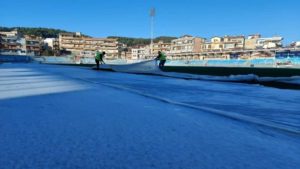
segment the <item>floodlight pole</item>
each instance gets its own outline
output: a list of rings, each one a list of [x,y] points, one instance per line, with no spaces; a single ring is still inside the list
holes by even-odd
[[[150,30],[151,28],[150,32],[151,30],[150,35],[151,33],[151,39],[150,49],[150,53],[151,57],[153,53],[152,54],[153,50],[153,45],[154,31],[154,22],[155,12],[155,8],[151,8],[150,13],[151,21],[151,25],[149,26],[151,26]]]

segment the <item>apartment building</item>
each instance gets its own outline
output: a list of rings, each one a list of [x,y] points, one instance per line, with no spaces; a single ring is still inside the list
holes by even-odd
[[[78,54],[82,51],[98,51],[96,50],[105,51],[106,53],[106,59],[116,59],[120,57],[122,48],[122,44],[121,44],[116,40],[118,39],[98,38],[93,38],[85,36],[80,33],[74,33],[76,34],[70,33],[63,33],[59,34],[59,46],[61,50],[64,50],[69,51],[73,53]]]
[[[1,37],[0,40],[0,50],[1,54],[14,55],[25,55],[25,50],[23,50],[23,47],[25,44],[24,40],[17,37]]]
[[[244,49],[249,50],[257,49],[256,48],[258,39],[262,38],[261,37],[261,36],[260,34],[257,34],[253,35],[249,35],[247,39],[245,39],[245,45]]]
[[[26,51],[27,55],[36,56],[41,54],[42,48],[42,38],[40,37],[26,35],[25,38]]]
[[[12,55],[27,55],[34,56],[39,55],[41,54],[42,44],[42,39],[41,37],[29,36],[27,35],[23,37],[24,36],[21,36],[17,30],[12,30],[14,31],[6,32],[0,32],[0,50],[1,54]]]
[[[187,35],[186,35],[174,40],[172,40],[171,44],[171,48],[170,52],[171,54],[186,53],[193,53],[193,52],[197,53],[202,51],[203,47],[205,44],[205,40],[204,38],[194,37]]]
[[[147,55],[151,54],[149,53],[150,49],[149,46],[134,46],[136,47],[132,47],[131,52],[131,60],[139,60],[146,59]]]
[[[171,49],[171,43],[166,43],[162,41],[160,41],[156,43],[153,43],[153,49],[152,54],[158,55],[156,54],[158,54],[158,50],[159,51],[163,52],[167,54],[170,53]]]
[[[24,39],[20,37],[20,35],[17,30],[12,30],[14,31],[6,32],[0,32],[0,54],[13,55],[26,55],[26,49],[24,48],[25,46],[25,41]]]
[[[211,38],[211,40],[210,44],[209,44],[205,44],[209,46],[210,45],[210,48],[208,48],[209,50],[216,51],[220,51],[224,49],[224,39],[221,37],[216,37],[218,36]]]
[[[121,59],[126,60],[132,60],[132,48],[130,47],[124,47],[121,53]]]
[[[215,51],[232,50],[240,50],[244,49],[245,44],[245,40],[244,36],[228,36],[220,37],[216,36],[216,37],[211,38],[210,42],[205,42],[204,48],[204,51]]]
[[[223,46],[224,50],[243,50],[245,46],[245,37],[243,36],[225,36],[223,39]]]

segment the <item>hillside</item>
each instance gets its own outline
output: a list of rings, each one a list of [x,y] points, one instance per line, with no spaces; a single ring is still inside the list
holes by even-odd
[[[151,43],[151,39],[147,38],[138,38],[124,37],[112,36],[107,37],[110,38],[115,38],[119,40],[119,42],[126,44],[128,46],[145,45],[147,45]],[[170,40],[176,39],[176,37],[172,37],[163,36],[159,37],[158,37],[154,39],[154,42],[163,41],[166,43],[170,43],[172,41]]]
[[[19,32],[24,35],[33,35],[38,36],[44,38],[56,38],[58,37],[59,33],[65,33],[69,31],[67,31],[58,29],[46,28],[38,28],[20,27],[0,27],[0,31],[11,31],[15,29],[18,29]]]

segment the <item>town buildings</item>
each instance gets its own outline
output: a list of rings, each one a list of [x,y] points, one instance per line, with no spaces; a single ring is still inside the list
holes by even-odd
[[[93,61],[96,51],[106,51],[106,60],[114,60],[118,59],[129,60],[141,60],[153,58],[157,55],[158,51],[162,51],[167,55],[169,59],[183,59],[187,58],[204,60],[209,59],[249,58],[268,57],[273,56],[274,50],[281,50],[283,37],[263,37],[258,34],[250,35],[246,37],[242,35],[234,36],[216,36],[208,39],[186,35],[173,40],[171,42],[159,41],[152,44],[144,45],[139,45],[131,47],[121,43],[117,39],[111,38],[94,38],[83,35],[80,33],[61,33],[58,38],[51,38],[41,39],[43,38],[28,35],[24,36],[20,34],[17,30],[6,32],[0,32],[0,54],[23,55],[29,55],[34,56],[50,54],[44,50],[51,50],[52,55],[60,56],[62,54],[76,56],[77,60],[81,58],[88,58]],[[292,48],[300,48],[300,42],[296,42],[288,46]]]
[[[204,51],[235,51],[246,50],[265,49],[269,49],[282,47],[282,42],[283,38],[279,37],[261,38],[261,35],[257,34],[258,35],[249,35],[247,39],[243,36],[233,36],[215,37],[211,38],[210,42],[206,42],[205,44]]]

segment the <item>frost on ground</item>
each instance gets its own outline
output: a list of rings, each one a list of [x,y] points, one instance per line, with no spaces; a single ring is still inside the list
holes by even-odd
[[[110,72],[97,72],[85,68],[30,64],[1,64],[0,72],[0,168],[186,168],[204,169],[215,168],[270,168],[295,169],[300,167],[300,135],[293,134],[231,119],[199,110],[171,104],[123,90],[106,86],[114,85],[156,96],[167,98],[174,101],[236,113],[275,122],[290,127],[299,128],[299,103],[300,95],[298,91],[276,89],[253,85],[177,79],[154,76],[134,75]]]

